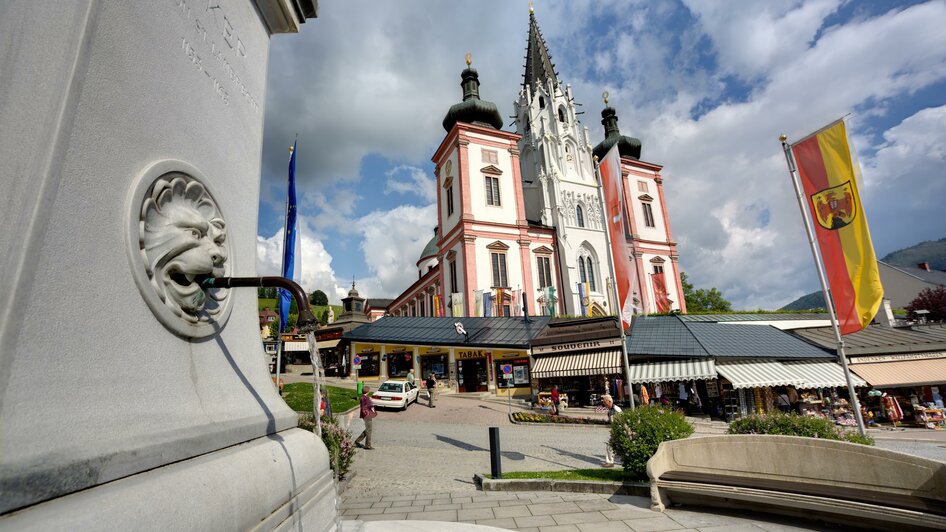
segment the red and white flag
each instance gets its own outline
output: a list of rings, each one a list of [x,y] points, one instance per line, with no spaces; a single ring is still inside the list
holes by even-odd
[[[617,144],[615,144],[604,157],[599,166],[604,194],[605,210],[612,254],[621,320],[625,329],[630,327],[633,314],[633,307],[631,286],[632,282],[632,267],[627,251],[623,203],[623,181],[621,169],[620,157]]]

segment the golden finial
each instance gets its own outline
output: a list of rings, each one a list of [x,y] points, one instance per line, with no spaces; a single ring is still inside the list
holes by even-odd
[[[788,137],[787,136],[786,134],[781,134],[779,137],[779,141],[783,143],[785,143],[786,142]]]
[[[465,61],[468,67],[470,66],[472,61],[472,57],[470,52],[467,52],[465,56]]]
[[[602,97],[606,106],[608,105],[609,94],[607,90],[602,93]]]
[[[294,150],[293,146],[289,146],[288,150],[290,155],[292,154]]]
[[[529,5],[529,10],[530,14],[534,14],[534,9],[533,2],[534,1],[530,0]]]

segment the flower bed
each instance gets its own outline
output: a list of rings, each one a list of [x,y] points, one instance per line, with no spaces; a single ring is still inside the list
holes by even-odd
[[[511,415],[512,422],[529,423],[545,423],[568,424],[591,425],[608,425],[607,419],[598,419],[586,417],[581,418],[565,416],[552,416],[547,414],[543,414],[531,412],[516,412]]]

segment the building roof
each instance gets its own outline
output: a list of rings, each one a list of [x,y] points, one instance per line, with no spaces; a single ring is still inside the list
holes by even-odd
[[[493,318],[475,317],[447,318],[421,317],[398,317],[386,316],[372,323],[364,325],[344,335],[345,340],[376,343],[447,345],[478,347],[495,347],[528,348],[533,340],[548,324],[549,316],[534,316],[527,322],[522,318],[497,317]],[[467,336],[458,333],[455,323],[461,322]]]
[[[641,155],[641,142],[638,138],[621,135],[617,124],[618,120],[615,109],[611,107],[607,106],[601,111],[602,120],[601,122],[605,130],[605,139],[593,149],[593,155],[598,157],[600,161],[616,143],[621,157],[627,157],[635,160],[639,160]]]
[[[479,87],[478,72],[469,65],[461,74],[463,93],[463,101],[451,106],[442,122],[444,129],[449,132],[457,122],[461,122],[499,130],[503,127],[503,120],[496,105],[491,102],[479,99]]]
[[[915,353],[939,351],[946,351],[946,324],[934,324],[932,325],[917,325],[909,327],[890,327],[882,325],[871,325],[863,330],[843,336],[845,352],[848,356],[859,355]],[[791,333],[813,344],[834,352],[837,346],[835,334],[831,326],[806,329],[796,329]]]
[[[545,42],[538,27],[534,13],[530,12],[529,34],[526,53],[525,73],[523,77],[523,87],[529,86],[534,94],[537,86],[545,83],[547,79],[551,79],[554,87],[558,87],[560,83],[558,79]]]
[[[627,341],[629,354],[658,357],[707,357],[745,359],[770,359],[785,360],[796,359],[829,358],[833,355],[809,343],[771,326],[705,322],[689,322],[682,320],[683,316],[645,316],[636,318]]]
[[[809,320],[826,320],[831,319],[827,313],[746,313],[742,314],[695,314],[679,315],[680,320],[686,322],[739,322],[762,321],[786,321]]]
[[[395,300],[389,299],[370,298],[366,300],[366,304],[370,309],[375,310],[382,310],[387,309],[390,304]]]
[[[946,286],[946,272],[937,270],[928,270],[917,267],[908,267],[888,264],[878,260],[878,262],[905,274],[916,278],[926,283],[941,286]]]
[[[533,346],[549,345],[612,338],[619,338],[621,333],[616,317],[609,316],[600,318],[552,318],[549,322],[547,327],[536,336],[532,342]]]

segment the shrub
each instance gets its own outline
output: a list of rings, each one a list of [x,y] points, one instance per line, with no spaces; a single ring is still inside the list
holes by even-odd
[[[617,456],[621,458],[625,472],[635,478],[641,479],[646,478],[646,463],[653,456],[661,442],[686,438],[693,434],[693,428],[681,412],[658,405],[647,405],[619,413],[613,419],[609,444]]]
[[[512,416],[513,421],[519,422],[540,423],[575,424],[582,424],[584,425],[593,424],[608,425],[607,420],[585,417],[581,418],[564,416],[553,416],[545,414],[530,412],[514,412]]]
[[[355,444],[351,433],[340,426],[333,417],[321,415],[322,440],[328,450],[331,468],[342,480],[350,469],[355,453]],[[314,431],[315,426],[314,417],[310,412],[299,415],[298,427],[305,430]]]
[[[846,441],[866,445],[874,445],[873,438],[854,432],[846,433],[831,421],[825,418],[814,416],[802,416],[795,414],[786,414],[778,412],[763,415],[755,414],[737,419],[729,424],[728,434],[762,434],[795,436]]]

